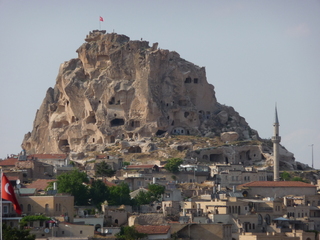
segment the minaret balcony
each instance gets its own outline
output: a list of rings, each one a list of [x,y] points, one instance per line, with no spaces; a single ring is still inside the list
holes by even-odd
[[[272,136],[272,138],[271,139],[273,143],[279,143],[281,141],[281,137],[279,136]]]

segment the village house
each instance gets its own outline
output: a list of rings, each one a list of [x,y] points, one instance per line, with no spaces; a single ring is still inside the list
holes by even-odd
[[[317,194],[317,186],[298,181],[255,181],[253,182],[245,183],[236,187],[244,193],[249,197],[253,197],[257,195],[265,197],[283,197],[287,195],[308,195],[312,196]]]
[[[273,173],[269,171],[263,170],[259,170],[252,167],[246,167],[242,164],[232,164],[215,164],[210,166],[211,172],[211,176],[216,184],[218,184],[222,187],[230,187],[235,186],[254,181],[270,181],[273,177]]]

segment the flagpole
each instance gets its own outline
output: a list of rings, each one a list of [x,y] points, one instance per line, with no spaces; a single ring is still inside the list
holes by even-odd
[[[3,231],[2,224],[2,215],[3,217],[2,210],[3,212],[2,205],[2,173],[3,175],[2,171],[2,167],[0,167],[0,172],[1,182],[0,201],[1,201],[0,206],[0,225],[1,229],[0,240],[2,240]]]

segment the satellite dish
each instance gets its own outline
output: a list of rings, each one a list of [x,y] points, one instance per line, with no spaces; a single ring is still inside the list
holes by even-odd
[[[45,228],[44,231],[45,233],[49,233],[51,231],[47,228]]]
[[[16,182],[17,185],[20,184],[21,180],[20,182],[20,179],[17,179]]]

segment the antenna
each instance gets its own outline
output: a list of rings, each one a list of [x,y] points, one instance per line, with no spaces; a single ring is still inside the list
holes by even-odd
[[[313,153],[313,148],[314,144],[312,144],[308,146],[311,146],[312,150],[312,168],[314,168],[314,164]]]

